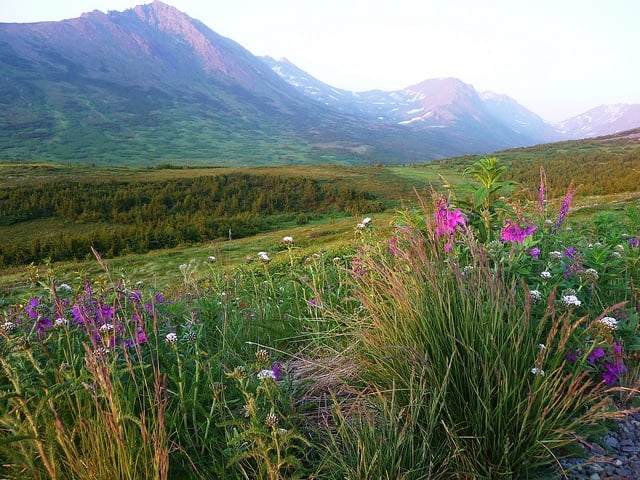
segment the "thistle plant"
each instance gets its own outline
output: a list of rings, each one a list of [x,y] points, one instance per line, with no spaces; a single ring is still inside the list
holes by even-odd
[[[277,361],[271,364],[266,350],[261,349],[256,352],[256,362],[246,367],[241,364],[226,374],[231,383],[226,390],[227,394],[234,395],[226,403],[225,419],[221,424],[226,429],[228,446],[232,450],[228,465],[240,472],[243,478],[276,480],[302,478],[304,474],[304,465],[302,460],[306,455],[305,449],[310,447],[310,443],[297,429],[291,401],[287,396],[286,380]]]

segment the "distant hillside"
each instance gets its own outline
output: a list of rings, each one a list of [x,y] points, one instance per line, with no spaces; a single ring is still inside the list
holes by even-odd
[[[533,198],[537,196],[537,190],[540,183],[540,167],[544,168],[548,182],[547,189],[548,195],[557,197],[564,195],[569,184],[573,182],[579,195],[587,196],[598,195],[605,195],[634,192],[640,195],[640,127],[632,130],[594,138],[569,141],[564,141],[502,151],[492,154],[509,166],[507,174],[510,178],[523,184]],[[440,161],[449,167],[458,165],[461,171],[480,156],[463,156]]]

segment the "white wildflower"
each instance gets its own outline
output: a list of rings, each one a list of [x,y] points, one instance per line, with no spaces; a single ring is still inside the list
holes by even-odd
[[[540,273],[540,277],[544,279],[550,279],[552,278],[552,274],[548,271],[544,271]]]
[[[599,324],[600,323],[609,328],[612,330],[618,329],[617,328],[618,321],[613,317],[606,316],[599,320]]]
[[[59,286],[59,289],[69,293],[72,292],[72,288],[68,284],[64,283]]]
[[[54,326],[59,328],[64,327],[68,325],[68,320],[64,318],[59,318],[56,318],[54,322]]]
[[[171,332],[165,335],[165,342],[170,345],[174,345],[177,344],[178,340],[178,337],[176,333]]]
[[[531,301],[536,302],[540,301],[542,299],[542,295],[540,291],[538,290],[530,290],[530,293],[529,291]]]
[[[286,236],[284,237],[283,238],[283,243],[285,243],[287,245],[292,245],[294,242],[294,240],[292,236]]]
[[[215,256],[211,255],[207,257],[209,258],[207,259],[209,263],[216,263],[217,259]]]
[[[616,251],[617,252],[612,252],[611,255],[613,258],[620,258],[621,256],[621,254],[620,253]]]
[[[625,250],[625,249],[624,245],[620,244],[619,244],[614,247],[616,251],[620,252],[624,252]]]
[[[276,380],[276,376],[274,371],[269,369],[263,369],[257,374],[257,378],[261,380],[270,379],[275,381]]]
[[[563,253],[559,251],[553,251],[549,252],[549,257],[555,259],[560,259],[563,257]]]
[[[99,327],[99,329],[100,333],[104,334],[108,334],[112,332],[113,332],[114,328],[113,324],[107,323],[104,324]]]
[[[531,373],[534,375],[546,376],[545,375],[545,371],[536,367],[535,367],[531,369]]]
[[[541,343],[541,344],[538,345],[539,350],[543,351],[546,350],[546,345]]]
[[[1,327],[6,333],[9,333],[15,330],[16,326],[13,322],[9,321],[8,321],[4,323],[3,323]]]
[[[576,295],[565,295],[562,297],[562,301],[565,306],[575,306],[577,307],[581,305],[581,301],[578,299]]]
[[[270,258],[266,252],[259,252],[258,255],[259,260],[264,263],[266,263],[270,262],[271,259]]]

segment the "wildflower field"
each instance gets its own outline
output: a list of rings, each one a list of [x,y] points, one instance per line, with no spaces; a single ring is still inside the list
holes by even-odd
[[[549,203],[544,169],[536,196],[529,196],[515,183],[504,180],[505,168],[494,158],[484,158],[465,170],[466,184],[419,196],[415,207],[398,209],[390,223],[364,214],[335,248],[308,252],[293,235],[285,235],[277,246],[257,250],[245,263],[230,268],[217,253],[179,266],[180,283],[165,291],[113,272],[97,250],[92,251],[102,273],[63,283],[52,268],[21,301],[6,307],[0,320],[0,479],[489,479],[564,478],[559,459],[579,452],[581,438],[596,438],[601,426],[635,408],[640,367],[640,213],[631,207],[622,216],[597,215],[584,229],[570,223],[575,187],[570,183],[561,204]]]

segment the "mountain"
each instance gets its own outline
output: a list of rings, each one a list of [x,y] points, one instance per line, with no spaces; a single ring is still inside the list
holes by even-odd
[[[534,113],[528,110],[509,97],[489,92],[478,93],[472,86],[454,78],[430,79],[397,91],[386,91],[376,90],[361,92],[354,92],[338,89],[322,82],[297,67],[286,59],[276,60],[270,57],[262,57],[264,62],[286,81],[305,95],[338,110],[396,124],[409,125],[418,129],[441,129],[458,133],[479,144],[489,138],[502,149],[505,145],[518,146],[530,145],[558,140],[562,138],[557,130]]]
[[[491,152],[499,145],[490,138],[473,143],[456,131],[423,131],[368,118],[322,104],[300,93],[258,58],[233,41],[215,33],[199,21],[160,1],[123,11],[91,12],[70,20],[21,24],[0,24],[0,160],[19,161],[51,160],[132,164],[156,164],[160,162],[245,165],[314,162],[373,163],[416,162],[466,153]]]
[[[598,137],[633,129],[640,126],[640,104],[615,104],[613,105],[602,105],[589,110],[583,114],[573,117],[558,124],[557,127],[562,133],[563,137],[570,139],[576,139]]]
[[[328,86],[286,61],[271,61],[257,57],[232,40],[219,35],[199,21],[160,1],[119,12],[89,12],[76,19],[23,24],[0,24],[0,161],[56,161],[138,165],[166,163],[221,165],[259,165],[334,162],[356,164],[417,162],[471,153],[483,153],[555,140],[553,129],[511,99],[474,91],[473,87],[456,79],[428,80],[399,91],[349,92]]]

